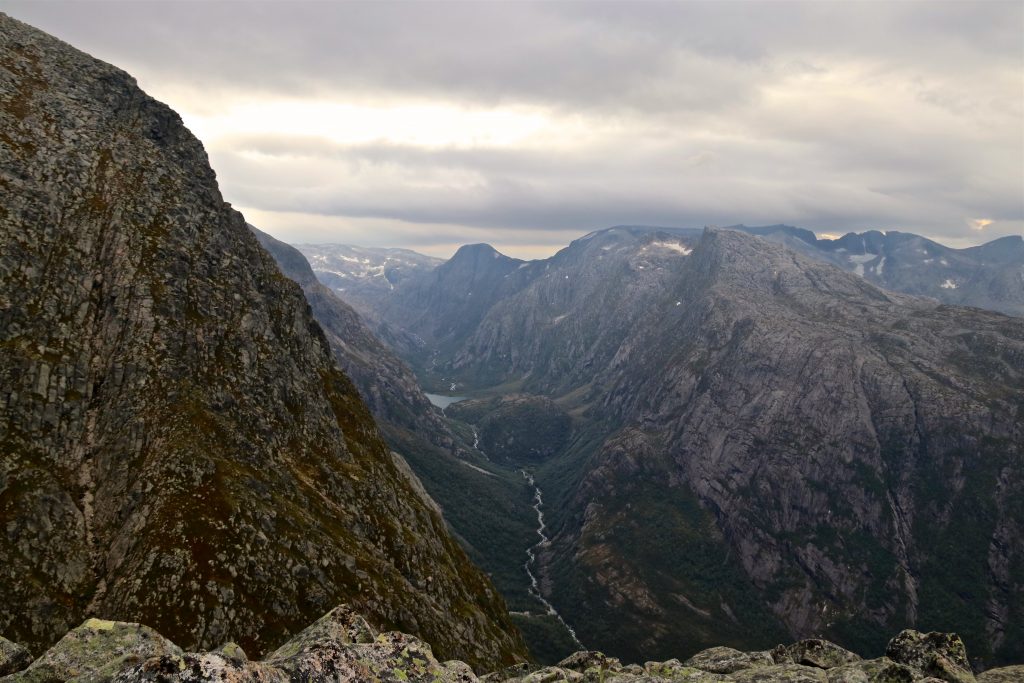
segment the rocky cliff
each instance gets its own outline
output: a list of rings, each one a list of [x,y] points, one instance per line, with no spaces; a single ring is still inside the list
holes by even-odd
[[[455,439],[439,410],[430,403],[420,388],[415,377],[406,365],[393,351],[378,340],[352,307],[317,279],[309,263],[300,251],[249,225],[260,243],[274,258],[284,275],[298,283],[302,288],[314,316],[324,331],[340,366],[354,382],[376,419],[426,439],[435,445],[449,451],[459,451]]]
[[[708,232],[666,285],[667,295],[653,299],[594,383],[592,416],[618,426],[590,462],[567,506],[572,509],[554,542],[565,584],[583,587],[572,604],[593,605],[576,618],[591,624],[616,594],[650,597],[649,607],[628,601],[638,623],[647,619],[666,623],[664,638],[678,637],[668,624],[687,611],[693,623],[742,625],[735,603],[756,596],[793,635],[824,633],[848,645],[870,649],[881,627],[959,628],[982,658],[1017,658],[1024,613],[1024,561],[1021,464],[1024,453],[1024,324],[1018,319],[885,293],[860,278],[735,231]],[[743,575],[708,583],[709,563],[730,562],[734,557]],[[655,537],[663,551],[649,549]]]
[[[374,415],[385,439],[400,462],[407,461],[416,477],[439,506],[445,518],[459,531],[457,537],[475,562],[487,571],[512,607],[520,610],[533,602],[527,597],[520,565],[523,549],[531,542],[534,513],[529,503],[532,492],[518,472],[501,472],[481,452],[491,446],[491,431],[483,427],[478,440],[463,426],[462,435],[456,433],[438,409],[429,403],[409,368],[371,333],[355,311],[324,285],[318,283],[310,265],[299,251],[249,226],[260,242],[275,258],[283,274],[300,284],[340,366],[349,374]],[[517,629],[509,622],[507,614],[491,615],[515,638]],[[534,644],[538,641],[528,630],[526,635]],[[550,448],[550,444],[539,440],[541,448]],[[499,447],[491,457],[500,455]]]
[[[432,367],[439,353],[446,355],[472,331],[495,303],[516,292],[534,277],[529,263],[507,257],[484,243],[462,246],[451,259],[433,270],[407,279],[379,304],[382,321],[395,329],[410,333],[416,344],[398,347],[420,367]]]
[[[523,649],[505,628],[503,603],[392,461],[353,385],[335,365],[328,342],[297,286],[285,278],[221,195],[203,149],[172,110],[146,96],[129,76],[7,16],[0,15],[0,540],[0,631],[40,652],[87,616],[147,622],[188,648],[212,647],[230,638],[259,655],[341,600],[358,606],[376,626],[417,632],[439,652],[477,664],[514,660]]]

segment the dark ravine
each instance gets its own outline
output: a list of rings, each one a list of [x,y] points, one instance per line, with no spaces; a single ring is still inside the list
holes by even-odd
[[[469,666],[457,660],[439,662],[426,642],[399,632],[380,633],[348,606],[339,606],[257,662],[248,659],[244,650],[231,641],[212,651],[185,651],[150,628],[136,624],[90,619],[74,630],[32,663],[17,645],[0,638],[0,676],[11,683],[55,683],[73,678],[98,683],[128,683],[140,681],[181,682],[285,683],[299,681],[337,682],[492,683],[655,683],[659,681],[688,681],[692,683],[1018,683],[1024,676],[1024,665],[993,669],[974,676],[963,641],[956,634],[905,630],[893,637],[875,659],[865,659],[827,640],[809,639],[760,651],[741,651],[720,645],[697,653],[683,661],[675,659],[626,665],[597,651],[577,651],[554,666],[539,668],[523,664],[477,677]]]
[[[475,561],[486,570],[518,613],[515,618],[536,650],[537,641],[548,639],[530,630],[530,623],[537,620],[535,599],[530,596],[525,572],[519,571],[519,559],[536,538],[531,532],[536,514],[529,503],[534,489],[523,486],[518,471],[493,467],[474,428],[458,436],[421,392],[411,371],[393,352],[378,341],[356,313],[332,291],[318,282],[301,252],[249,226],[261,243],[274,257],[283,274],[302,285],[313,314],[323,328],[339,365],[350,375],[373,413],[395,457],[410,464],[415,484],[431,494],[430,505],[436,505],[458,532],[457,537]],[[551,402],[535,396],[536,400],[503,400],[499,417],[507,413],[528,418],[540,407],[547,408]],[[509,435],[502,429],[490,430],[483,426],[484,439],[505,461],[510,445],[503,438]],[[535,445],[558,435],[558,430],[535,430]],[[541,621],[561,619],[556,614],[547,616],[545,608]],[[567,429],[557,414],[552,416],[555,425]],[[504,624],[511,633],[517,631],[506,616]]]
[[[87,616],[145,622],[189,649],[214,647],[230,639],[259,656],[341,601],[357,607],[375,627],[416,632],[445,657],[458,657],[477,667],[525,658],[523,643],[508,624],[507,607],[484,574],[474,566],[390,454],[357,390],[336,365],[329,340],[314,319],[300,288],[282,276],[236,212],[224,202],[202,146],[169,108],[145,95],[130,76],[28,26],[0,14],[0,502],[0,632],[40,653]]]

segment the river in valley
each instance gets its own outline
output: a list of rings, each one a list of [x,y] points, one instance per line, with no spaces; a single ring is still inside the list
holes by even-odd
[[[536,532],[539,537],[539,541],[527,549],[527,560],[523,565],[530,581],[529,594],[544,606],[547,613],[557,619],[565,628],[574,642],[581,650],[586,649],[577,637],[575,631],[563,618],[549,601],[541,593],[539,583],[533,569],[537,562],[537,551],[550,543],[550,539],[545,534],[546,526],[544,519],[542,492],[535,482],[534,477],[524,470],[521,470],[522,475],[534,489],[533,507],[536,513],[538,526]]]

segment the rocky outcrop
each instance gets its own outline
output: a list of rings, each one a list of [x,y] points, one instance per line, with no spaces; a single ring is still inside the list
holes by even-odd
[[[976,676],[978,683],[1018,683],[1024,680],[1024,665],[1013,665],[1009,666],[991,669],[981,673]]]
[[[151,658],[164,656],[179,657],[183,654],[180,648],[150,628],[136,623],[116,622],[91,618],[68,633],[29,666],[14,676],[15,680],[36,683],[55,683],[72,680],[110,680],[119,673]]]
[[[476,678],[472,668],[457,660],[438,662],[428,644],[400,632],[378,633],[368,622],[345,605],[333,610],[260,661],[249,661],[238,648],[226,646],[210,652],[185,652],[142,625],[91,621],[74,630],[29,667],[2,680],[12,683],[75,680],[99,682],[159,681],[163,683],[230,681],[237,683],[313,681],[460,683],[637,683],[663,681],[707,683],[975,683],[974,674],[967,667],[963,642],[954,634],[905,631],[891,641],[884,658],[865,660],[825,640],[806,641],[768,651],[743,652],[726,647],[715,647],[698,653],[681,664],[678,659],[627,665],[598,651],[578,651],[553,666],[539,668],[524,663]],[[1005,683],[1018,667],[1009,667],[979,675],[977,683]],[[935,662],[948,662],[952,668],[936,671]]]
[[[893,660],[907,665],[928,675],[953,683],[965,683],[975,680],[963,641],[957,635],[948,633],[930,633],[924,634],[911,630],[904,630],[889,642],[885,655]]]
[[[4,676],[27,668],[32,661],[32,657],[27,649],[16,643],[10,641],[0,635],[0,676]]]
[[[621,340],[614,358],[596,377],[590,395],[603,404],[592,413],[624,428],[610,436],[638,428],[650,453],[638,477],[607,447],[591,460],[571,505],[574,511],[553,541],[563,577],[570,564],[583,565],[564,586],[590,586],[569,599],[568,620],[597,624],[611,595],[629,585],[627,608],[636,611],[637,632],[665,622],[664,639],[677,637],[681,614],[706,615],[708,629],[745,621],[734,604],[748,595],[763,595],[790,635],[823,633],[851,648],[873,648],[880,628],[914,624],[962,628],[980,657],[992,657],[987,647],[1004,648],[1003,658],[1017,656],[1003,625],[1024,615],[1024,577],[998,557],[1024,558],[1021,542],[1002,540],[1024,523],[1005,496],[1024,494],[1024,482],[1014,474],[1024,440],[1024,416],[1020,411],[1024,378],[1024,327],[1017,319],[885,293],[862,279],[735,231],[709,231],[664,286],[665,295],[647,300],[647,311]],[[736,557],[745,575],[702,585],[697,552],[712,558]],[[642,544],[654,536],[662,548],[690,548],[690,552],[650,552]],[[987,607],[988,595],[998,595],[999,617]],[[573,616],[573,605],[589,605],[596,611]],[[595,499],[593,490],[611,493]]]
[[[507,631],[504,603],[395,465],[353,383],[339,370],[299,288],[283,276],[238,215],[222,199],[204,150],[172,110],[143,94],[131,77],[13,19],[0,15],[0,402],[0,631],[39,653],[88,616],[150,624],[187,649],[211,648],[231,639],[256,658],[338,602],[356,604],[377,627],[414,631],[445,656],[458,656],[475,665],[517,661],[524,653],[517,636]]]

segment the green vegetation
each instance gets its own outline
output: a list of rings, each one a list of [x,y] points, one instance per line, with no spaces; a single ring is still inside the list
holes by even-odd
[[[538,663],[544,665],[553,665],[579,649],[561,623],[553,616],[548,615],[516,613],[511,615],[513,622],[521,631],[531,654]]]
[[[650,478],[641,477],[616,483],[616,496],[600,500],[600,513],[588,525],[573,553],[558,556],[552,567],[560,598],[559,605],[568,621],[576,625],[580,638],[590,647],[600,649],[630,661],[684,655],[724,642],[741,649],[769,648],[785,637],[782,629],[745,574],[714,525],[714,520],[689,490]],[[645,596],[659,596],[655,608]]]
[[[532,491],[520,474],[482,460],[467,462],[431,445],[409,433],[395,428],[383,428],[386,439],[410,464],[431,496],[443,509],[446,520],[474,562],[488,574],[513,611],[536,609],[538,604],[527,594],[527,581],[523,568],[526,549],[536,541],[534,513],[532,509]]]
[[[453,404],[448,410],[452,417],[475,424],[479,432],[481,447],[492,460],[517,466],[533,464],[543,461],[560,452],[570,438],[572,423],[570,416],[548,398],[520,394],[490,399],[481,399]]]
[[[997,502],[989,493],[997,489],[996,480],[1004,467],[1020,466],[1019,459],[1013,464],[1008,456],[1013,450],[1008,442],[985,438],[977,454],[954,452],[927,471],[918,488],[922,511],[915,525],[915,534],[921,546],[929,549],[929,553],[919,570],[921,581],[919,596],[919,627],[926,630],[956,631],[961,635],[973,656],[988,660],[994,655],[986,628],[985,612],[990,580],[989,548],[998,516]],[[1018,593],[1007,607],[1019,617],[1024,611],[1024,599]],[[953,463],[961,457],[970,465],[959,471],[952,470]],[[957,492],[953,481],[962,476],[963,487]],[[1017,573],[1016,582],[1023,580],[1024,575]]]

